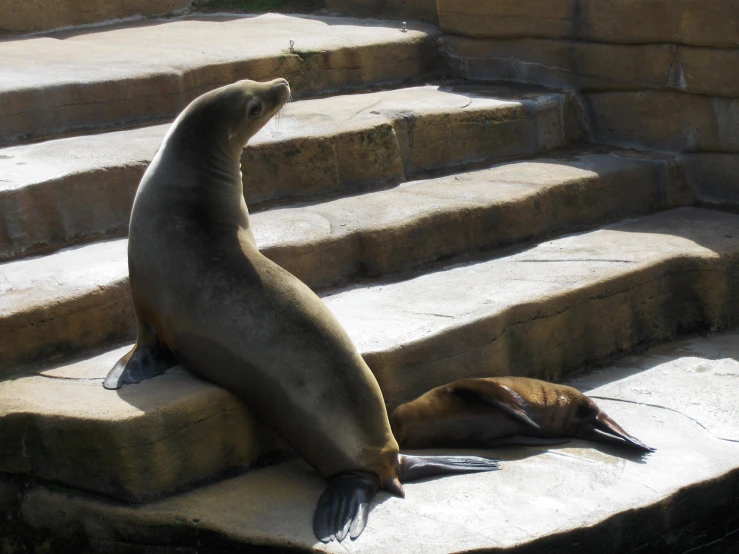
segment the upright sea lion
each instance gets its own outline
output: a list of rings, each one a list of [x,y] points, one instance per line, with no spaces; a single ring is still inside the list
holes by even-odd
[[[521,377],[463,379],[431,390],[413,401],[400,405],[393,410],[390,417],[395,436],[401,446],[410,448],[464,446],[488,447],[511,444],[551,443],[551,438],[570,437],[612,442],[647,452],[654,450],[627,433],[589,398],[572,387]]]
[[[265,83],[243,81],[209,92],[192,102],[176,120],[142,179],[133,206],[129,232],[129,274],[138,330],[137,344],[112,368],[103,385],[110,390],[156,376],[176,363],[238,395],[329,482],[314,514],[314,531],[321,541],[359,536],[367,522],[368,504],[380,486],[402,496],[401,482],[432,474],[497,470],[497,460],[469,457],[415,457],[399,455],[378,383],[343,328],[319,298],[305,284],[261,254],[255,242],[244,197],[240,161],[244,145],[290,98],[288,81],[279,79]]]

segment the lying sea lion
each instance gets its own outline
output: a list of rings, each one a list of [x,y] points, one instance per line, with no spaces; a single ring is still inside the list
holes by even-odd
[[[391,412],[391,423],[396,439],[402,447],[414,448],[459,446],[478,447],[490,447],[508,444],[555,444],[551,439],[570,437],[615,443],[647,452],[655,451],[626,432],[588,397],[571,387],[523,377],[462,379],[433,389],[413,401],[400,405]]]
[[[137,344],[112,368],[103,385],[110,390],[153,377],[179,362],[199,377],[219,385],[237,395],[329,482],[314,515],[314,532],[321,541],[358,537],[366,525],[369,503],[380,486],[403,497],[402,482],[433,474],[497,470],[497,460],[471,457],[417,457],[400,455],[377,381],[341,325],[323,303],[305,284],[258,252],[244,198],[240,163],[242,151],[248,140],[278,112],[291,96],[287,80],[279,79],[264,83],[245,80],[204,94],[189,105],[175,121],[141,181],[131,215],[128,250],[130,282],[138,329]]]

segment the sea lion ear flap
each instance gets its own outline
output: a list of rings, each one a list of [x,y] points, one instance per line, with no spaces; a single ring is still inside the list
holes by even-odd
[[[467,402],[483,402],[494,406],[511,415],[520,421],[536,429],[541,427],[530,418],[525,409],[525,402],[521,396],[509,387],[484,379],[466,379],[453,382],[446,388],[447,392]]]

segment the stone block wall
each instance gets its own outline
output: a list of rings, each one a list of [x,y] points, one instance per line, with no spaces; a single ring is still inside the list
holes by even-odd
[[[377,17],[402,20],[419,20],[438,23],[437,6],[437,0],[324,0],[324,5],[328,10],[350,15]]]
[[[699,198],[705,202],[739,206],[739,0],[437,0],[439,23],[445,34],[445,54],[453,75],[476,80],[508,80],[576,90],[581,93],[593,142],[615,146],[675,153]]]
[[[192,0],[2,0],[0,10],[0,33],[24,33],[100,22],[134,16],[158,15],[186,7]]]

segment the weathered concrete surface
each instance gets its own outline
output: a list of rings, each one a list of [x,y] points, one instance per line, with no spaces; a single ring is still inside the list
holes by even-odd
[[[690,47],[671,44],[617,44],[536,38],[506,39],[474,39],[452,35],[444,37],[441,51],[455,76],[476,80],[525,82],[559,88],[571,88],[587,91],[636,91],[646,89],[660,89],[715,96],[739,97],[739,82],[735,77],[739,63],[739,50]]]
[[[553,552],[613,554],[640,549],[671,553],[685,552],[723,538],[726,553],[736,544],[737,509],[739,505],[739,414],[734,400],[739,392],[739,334],[694,339],[675,347],[662,347],[574,381],[594,396],[611,398],[596,400],[619,423],[658,450],[642,459],[611,447],[578,441],[550,448],[518,447],[476,453],[500,456],[504,462],[501,472],[442,478],[407,484],[405,500],[381,492],[373,503],[368,526],[359,540],[325,546],[314,539],[310,525],[315,503],[325,485],[306,464],[296,461],[256,471],[137,508],[38,486],[26,492],[22,509],[24,520],[39,532],[50,532],[59,537],[84,536],[95,551],[105,552],[117,547],[133,553],[161,544],[187,553],[208,547],[243,552],[245,548],[294,548],[302,551],[436,553],[480,551],[491,552]]]
[[[615,225],[604,230],[555,240],[507,257],[457,266],[408,280],[354,288],[323,298],[349,333],[377,377],[387,401],[410,399],[433,387],[462,377],[514,374],[553,379],[589,363],[646,342],[671,338],[678,332],[736,325],[739,303],[739,215],[686,208]],[[139,386],[124,387],[120,393],[105,391],[100,383],[123,349],[71,364],[0,382],[0,471],[27,474],[121,498],[138,498],[178,489],[252,460],[262,440],[250,441],[251,420],[230,394],[174,371]],[[191,444],[195,440],[207,445],[194,457]],[[635,433],[648,444],[651,437]]]
[[[112,2],[105,0],[27,0],[6,0],[3,9],[3,17],[0,21],[0,31],[21,32],[41,31],[68,26],[89,24],[135,16],[147,16],[158,15],[184,8],[190,4],[190,0],[128,0]]]
[[[641,92],[609,92],[584,94],[585,105],[592,129],[592,140],[597,143],[616,146],[676,152],[739,152],[739,98],[721,98],[670,92],[645,91]]]
[[[437,85],[301,101],[290,104],[252,139],[242,158],[246,198],[250,206],[266,201],[344,191],[353,187],[402,180],[417,173],[514,155],[532,154],[559,147],[581,137],[579,110],[573,97],[524,87]],[[37,252],[87,238],[125,233],[135,189],[170,126],[159,126],[58,140],[0,149],[0,209],[4,215],[0,227],[0,259]]]
[[[203,382],[178,368],[168,371],[165,376],[144,386],[129,386],[112,393],[101,386],[106,371],[127,351],[127,346],[68,365],[43,369],[0,383],[0,472],[27,475],[125,500],[139,500],[185,488],[250,464],[269,445],[269,435],[256,428],[254,420],[240,401],[222,389]]]
[[[434,26],[414,23],[406,33],[401,33],[396,22],[267,14],[259,16],[201,16],[61,33],[0,43],[0,144],[4,144],[87,128],[121,124],[175,115],[190,101],[207,90],[244,78],[263,80],[279,77],[287,78],[296,94],[363,87],[380,83],[401,82],[419,78],[435,68],[437,63],[436,38],[440,32]],[[290,39],[295,40],[295,53],[289,50]]]
[[[265,254],[314,287],[402,270],[428,261],[507,244],[575,226],[598,223],[606,219],[641,214],[675,201],[666,162],[657,160],[629,160],[616,153],[612,155],[586,155],[503,164],[492,169],[419,182],[387,190],[296,208],[277,209],[252,215],[252,221],[258,244]],[[0,267],[0,336],[4,337],[0,360],[2,370],[60,353],[80,352],[109,341],[134,336],[134,322],[127,277],[126,240],[120,239],[68,249],[48,256],[9,262]]]
[[[436,0],[324,0],[325,9],[332,11],[354,15],[377,17],[383,17],[401,20],[422,20],[437,23],[438,19],[437,4]]]
[[[628,159],[616,154],[578,154],[560,158],[548,158],[503,164],[487,169],[408,183],[392,189],[296,208],[284,208],[259,213],[252,219],[259,247],[273,260],[312,286],[323,287],[364,276],[376,277],[408,270],[424,263],[519,242],[553,232],[651,212],[666,203],[667,169],[664,161]]]
[[[693,188],[699,200],[706,203],[732,207],[739,207],[739,154],[703,153],[697,154],[685,154],[679,157],[679,161],[684,165],[688,181]]]
[[[608,226],[604,229],[550,241],[502,258],[461,265],[392,284],[381,283],[345,291],[323,298],[345,327],[377,377],[387,400],[404,400],[457,377],[513,374],[558,380],[563,373],[615,353],[628,350],[645,341],[668,339],[679,332],[704,328],[725,328],[736,324],[739,307],[739,215],[690,208],[674,210]]]
[[[561,38],[613,43],[631,43],[638,44],[671,43],[716,47],[739,47],[739,9],[733,0],[714,0],[710,2],[694,0],[531,0],[524,2],[513,0],[438,0],[440,27],[446,33],[477,38],[509,38],[528,37]]]

